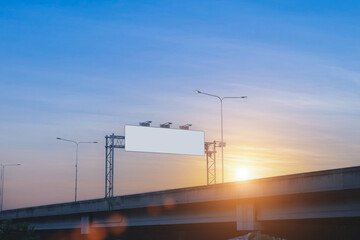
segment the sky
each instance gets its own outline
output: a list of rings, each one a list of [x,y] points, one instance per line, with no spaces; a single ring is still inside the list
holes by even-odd
[[[205,131],[205,141],[220,140],[220,105],[218,99],[194,93],[195,89],[221,96],[248,96],[248,99],[224,99],[225,182],[235,181],[239,172],[246,173],[247,178],[259,178],[359,165],[360,150],[360,2],[356,1],[213,1],[30,1],[13,1],[0,2],[0,164],[22,163],[20,167],[5,167],[4,209],[74,201],[75,144],[55,140],[59,137],[81,141],[98,141],[98,144],[82,144],[79,148],[78,200],[104,198],[105,160],[105,135],[113,134],[124,135],[124,125],[150,120],[154,126],[170,121],[175,129],[181,124],[192,123],[192,129]],[[122,195],[206,184],[206,161],[204,156],[191,156],[145,153],[131,153],[118,149],[115,153],[115,195]],[[218,183],[221,182],[220,154],[218,156]]]

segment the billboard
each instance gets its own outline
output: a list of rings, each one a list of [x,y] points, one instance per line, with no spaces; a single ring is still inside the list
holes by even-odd
[[[190,155],[204,155],[204,132],[200,131],[186,130],[180,129],[162,128],[139,126],[125,125],[125,151],[147,152],[158,153],[183,154]]]

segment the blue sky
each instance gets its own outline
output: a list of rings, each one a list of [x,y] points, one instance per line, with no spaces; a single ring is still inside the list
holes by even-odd
[[[104,136],[111,133],[122,134],[124,124],[135,124],[144,120],[152,120],[155,125],[170,120],[176,125],[191,122],[194,129],[205,130],[207,140],[219,139],[219,105],[216,99],[194,94],[194,89],[225,96],[249,95],[246,101],[228,101],[224,103],[227,181],[234,181],[232,169],[241,166],[248,168],[252,177],[265,177],[274,175],[358,165],[360,150],[360,58],[360,3],[355,1],[252,1],[31,1],[9,1],[0,3],[0,163],[22,163],[21,168],[7,168],[5,208],[10,208],[73,200],[74,152],[73,145],[56,141],[55,137],[71,138],[76,140],[99,141],[97,145],[81,146],[79,169],[79,199],[104,197]],[[117,151],[115,194],[123,194],[205,184],[205,157],[195,157],[138,153],[134,154]]]

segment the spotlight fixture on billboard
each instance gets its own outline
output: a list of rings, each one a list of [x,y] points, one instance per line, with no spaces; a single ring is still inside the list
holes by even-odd
[[[151,121],[147,121],[143,122],[141,122],[140,121],[139,126],[151,126],[149,125],[153,122]]]
[[[161,126],[159,127],[164,128],[170,128],[170,125],[173,123],[171,122],[167,122],[159,125]]]
[[[185,130],[189,130],[190,126],[192,126],[192,124],[187,124],[179,126],[179,128]]]

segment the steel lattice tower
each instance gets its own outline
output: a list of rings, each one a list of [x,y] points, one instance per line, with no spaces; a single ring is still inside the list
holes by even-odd
[[[105,150],[106,148],[105,155],[106,153],[105,159],[106,157],[105,166],[105,198],[113,197],[114,181],[114,149],[117,148],[124,148],[125,146],[125,136],[120,136],[112,134],[109,136],[105,136],[106,141]]]
[[[208,185],[212,184],[216,184],[216,152],[217,142],[215,141],[211,142],[205,142],[205,149],[207,168],[207,183]]]

